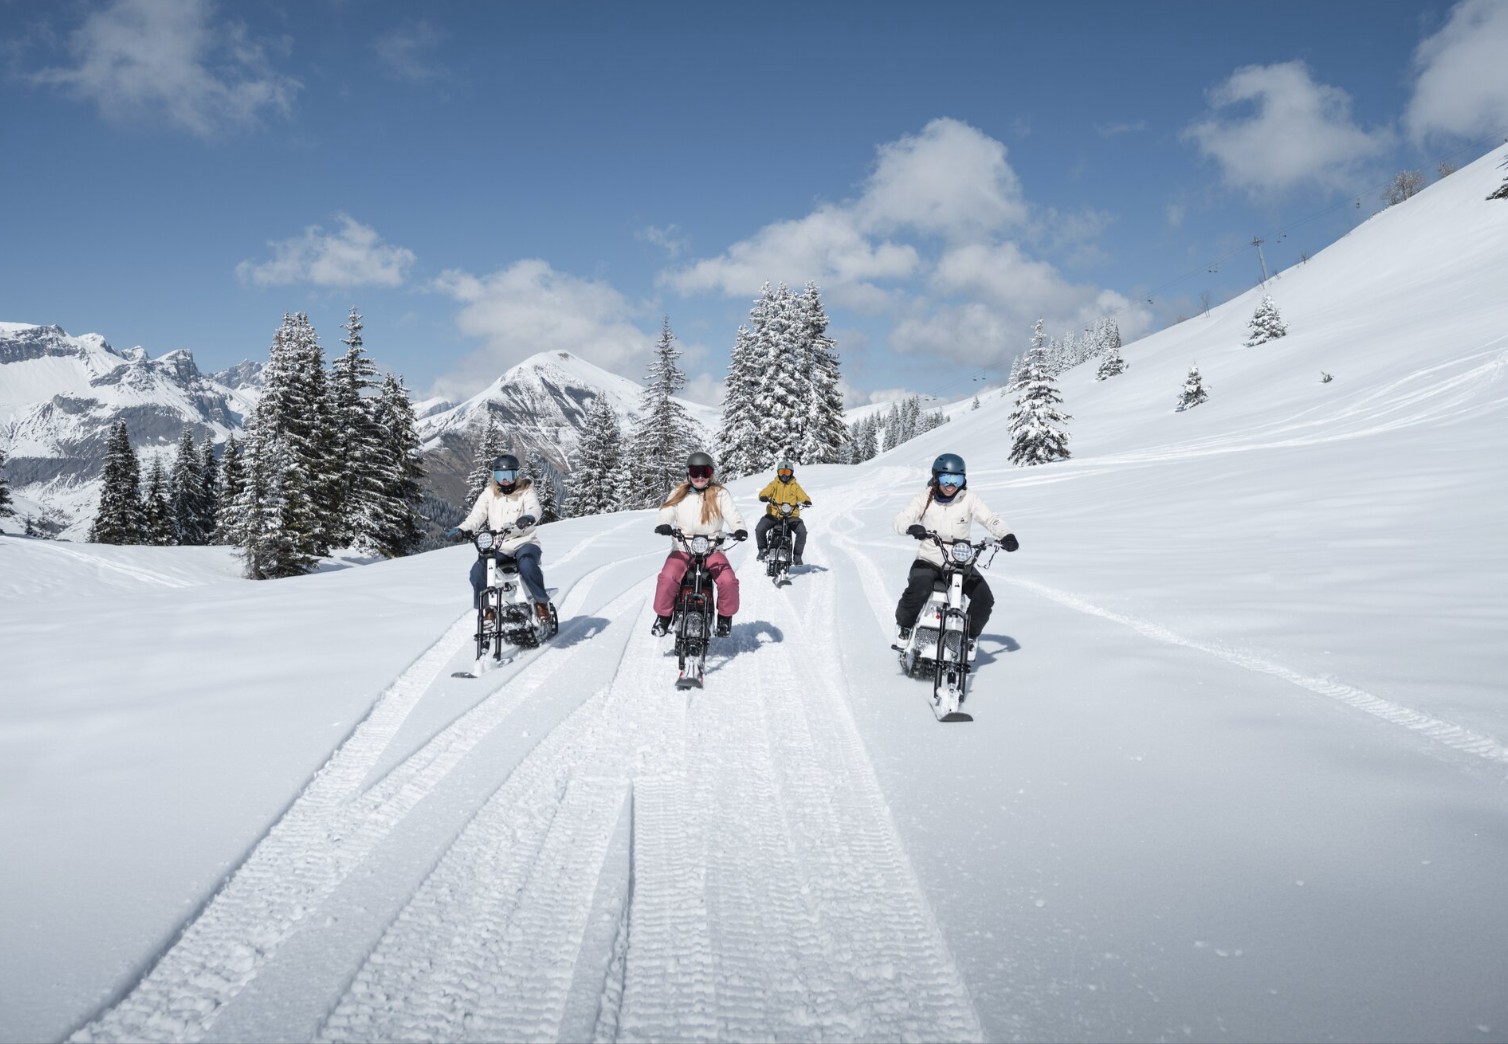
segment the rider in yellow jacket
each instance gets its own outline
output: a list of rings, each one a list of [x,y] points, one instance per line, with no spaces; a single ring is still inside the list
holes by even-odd
[[[777,464],[777,476],[759,493],[759,500],[765,504],[765,513],[756,526],[757,558],[762,561],[768,553],[767,539],[769,531],[781,517],[780,504],[792,504],[790,516],[794,521],[792,528],[794,536],[793,565],[802,565],[807,535],[805,524],[799,518],[800,508],[811,506],[812,502],[809,496],[795,479],[793,461],[783,460]]]

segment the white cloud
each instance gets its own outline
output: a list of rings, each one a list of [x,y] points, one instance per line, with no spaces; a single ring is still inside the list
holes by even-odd
[[[664,250],[669,258],[675,259],[681,256],[687,248],[689,242],[678,226],[673,224],[665,227],[647,226],[636,232],[636,238],[643,242],[647,242]]]
[[[1314,82],[1305,63],[1294,61],[1265,66],[1246,66],[1235,71],[1227,81],[1209,93],[1210,115],[1185,129],[1183,136],[1196,142],[1205,156],[1219,162],[1226,183],[1255,195],[1277,193],[1307,183],[1343,188],[1349,171],[1380,154],[1392,144],[1392,133],[1386,130],[1364,131],[1352,121],[1350,96],[1339,88]]]
[[[32,75],[33,82],[56,85],[97,106],[106,118],[117,120],[162,118],[201,137],[210,137],[238,127],[254,124],[265,111],[286,116],[300,87],[299,81],[277,71],[269,60],[266,43],[252,40],[239,22],[214,22],[210,0],[118,0],[90,14],[68,43],[76,64],[65,68],[48,68]]]
[[[436,394],[465,397],[523,359],[540,352],[565,350],[616,373],[645,358],[655,339],[632,324],[630,302],[609,284],[579,279],[554,270],[545,260],[527,258],[481,278],[459,270],[445,270],[432,286],[463,305],[455,320],[462,335],[484,341],[483,346],[436,383]]]
[[[383,243],[375,230],[343,214],[337,214],[342,226],[338,231],[328,233],[320,226],[308,226],[300,236],[268,244],[274,248],[274,259],[261,263],[243,261],[237,267],[237,275],[244,282],[256,285],[287,285],[299,283],[325,287],[379,286],[392,288],[403,284],[416,255],[408,249]]]
[[[1404,126],[1416,144],[1433,134],[1448,134],[1471,138],[1508,133],[1508,5],[1499,0],[1464,0],[1454,8],[1444,28],[1421,42],[1414,54],[1416,77],[1414,92],[1404,115]]]
[[[384,64],[384,71],[393,78],[418,83],[440,78],[445,70],[439,61],[439,54],[445,35],[423,19],[394,28],[376,39],[374,49]]]
[[[715,291],[732,296],[754,296],[765,282],[783,281],[796,287],[812,280],[824,287],[850,287],[868,293],[873,280],[900,280],[912,275],[920,262],[916,250],[910,246],[888,242],[874,243],[862,232],[851,209],[826,206],[803,218],[769,225],[750,238],[735,244],[721,257],[699,261],[687,268],[663,274],[660,281],[684,293]]]
[[[974,239],[1025,220],[1028,211],[1017,175],[1007,162],[1005,145],[955,119],[941,118],[930,121],[920,134],[880,146],[876,170],[867,181],[862,197],[854,207],[864,230],[881,233],[905,229],[957,239]]]

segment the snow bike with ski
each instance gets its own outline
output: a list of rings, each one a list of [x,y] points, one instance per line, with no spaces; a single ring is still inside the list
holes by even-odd
[[[779,506],[779,515],[767,538],[765,563],[767,575],[777,587],[790,582],[789,572],[794,560],[794,525],[798,519],[792,515],[794,505],[782,502]]]
[[[942,576],[933,585],[933,590],[919,612],[908,639],[896,645],[903,673],[913,677],[932,676],[933,692],[930,703],[937,720],[945,722],[973,721],[972,716],[962,710],[973,668],[974,647],[968,636],[968,599],[962,586],[972,570],[988,568],[999,548],[996,541],[946,540],[933,531],[926,535],[943,550]]]
[[[537,647],[558,633],[558,615],[553,602],[548,603],[548,619],[539,618],[533,600],[519,575],[517,559],[498,549],[497,545],[518,528],[510,525],[496,531],[483,529],[474,534],[473,543],[486,566],[486,582],[478,605],[475,632],[477,672],[455,672],[457,677],[475,677],[481,670],[504,660],[505,649],[529,649]]]
[[[739,539],[720,533],[714,536],[687,534],[675,528],[671,535],[685,545],[691,556],[674,605],[669,628],[674,637],[679,673],[676,685],[678,689],[702,688],[706,661],[717,618],[715,585],[707,564],[709,556],[719,550],[725,539]]]

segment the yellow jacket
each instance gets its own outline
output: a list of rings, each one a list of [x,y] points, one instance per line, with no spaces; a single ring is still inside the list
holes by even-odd
[[[811,503],[811,498],[793,477],[790,482],[782,482],[778,477],[760,491],[759,497],[762,502],[768,500],[765,507],[765,514],[779,518],[778,504],[788,503],[793,506],[790,517],[799,517],[800,507],[803,503]]]

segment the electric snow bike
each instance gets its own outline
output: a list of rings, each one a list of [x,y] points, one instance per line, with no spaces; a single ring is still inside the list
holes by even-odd
[[[790,582],[789,571],[794,559],[794,525],[800,518],[792,515],[793,505],[781,502],[775,525],[770,528],[766,543],[766,573],[776,586]]]
[[[965,699],[975,651],[968,639],[968,599],[963,590],[963,585],[971,570],[988,568],[1000,546],[994,541],[947,541],[932,532],[927,536],[943,550],[942,576],[933,584],[933,590],[919,612],[908,640],[896,646],[903,672],[909,676],[933,676],[932,708],[938,720],[948,722],[974,720],[960,708]]]
[[[680,673],[676,684],[679,689],[702,688],[707,654],[714,631],[717,613],[715,584],[708,569],[707,560],[729,538],[721,532],[715,536],[689,535],[675,528],[671,535],[684,543],[691,557],[681,583],[669,627],[675,638],[675,648]]]
[[[486,580],[477,611],[476,648],[479,661],[490,654],[494,661],[502,660],[505,645],[523,648],[535,648],[558,632],[558,616],[553,602],[548,605],[549,619],[538,618],[534,601],[518,573],[518,563],[514,557],[495,548],[499,540],[516,531],[516,527],[509,525],[498,531],[480,530],[472,540],[479,554],[486,563]]]

